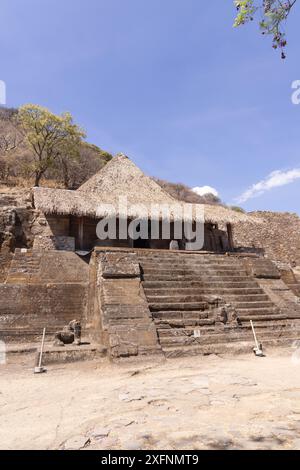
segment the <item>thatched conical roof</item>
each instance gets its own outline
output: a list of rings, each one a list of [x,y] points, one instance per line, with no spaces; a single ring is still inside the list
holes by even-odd
[[[94,218],[100,218],[112,215],[122,217],[127,215],[131,218],[143,218],[151,217],[154,205],[166,205],[171,206],[171,220],[190,220],[195,218],[196,210],[203,209],[206,222],[215,223],[233,223],[245,222],[259,223],[256,218],[234,211],[223,206],[211,205],[188,204],[176,200],[152,179],[144,174],[129,158],[121,154],[115,157],[102,169],[76,191],[42,188],[34,188],[34,195],[35,207],[45,214],[84,216]],[[127,198],[129,209],[128,213],[123,213],[120,207],[120,197]],[[187,215],[189,209],[193,216]],[[186,214],[182,215],[185,209]]]
[[[145,175],[129,158],[121,153],[114,158],[101,170],[97,173],[79,188],[77,192],[82,192],[103,199],[105,203],[117,203],[120,196],[126,196],[130,204],[151,204],[155,203],[162,204],[177,202],[172,197],[151,178]]]

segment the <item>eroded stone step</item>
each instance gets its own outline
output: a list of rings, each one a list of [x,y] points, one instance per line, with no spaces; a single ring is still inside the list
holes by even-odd
[[[139,261],[144,262],[158,261],[187,262],[194,262],[192,261],[201,262],[217,262],[236,263],[240,263],[239,259],[235,257],[225,256],[222,254],[203,254],[195,253],[195,254],[183,252],[173,253],[163,253],[162,251],[158,253],[139,253],[138,256]]]
[[[151,295],[147,292],[146,294],[148,302],[153,303],[164,302],[162,303],[171,302],[191,302],[206,301],[210,294],[206,291],[198,292],[200,291],[195,291],[191,294],[183,293],[179,293],[171,295],[170,291],[166,291],[166,295]],[[234,294],[226,294],[226,301],[234,303],[238,305],[247,303],[252,304],[257,304],[257,302],[264,303],[270,303],[269,297],[265,294],[246,294],[242,295]],[[217,298],[220,292],[215,291],[215,295]]]
[[[260,315],[256,315],[240,316],[239,314],[239,320],[242,322],[248,322],[251,320],[254,322],[265,322],[267,319],[270,323],[270,321],[278,320],[288,320],[300,318],[300,314],[299,312],[299,317],[292,316],[279,314],[269,315],[270,314]],[[269,326],[269,322],[267,326],[268,328]]]
[[[239,276],[244,277],[248,277],[246,271],[242,269],[232,269],[228,270],[220,269],[211,269],[201,270],[193,269],[188,266],[184,268],[180,268],[170,267],[168,270],[163,267],[157,266],[156,268],[144,270],[144,275],[152,275],[154,274],[158,276],[162,276],[172,274],[172,276],[188,275],[209,276],[207,277],[214,276],[230,276],[237,277]]]
[[[145,292],[147,296],[163,296],[166,292],[169,295],[192,295],[196,294],[201,295],[206,295],[223,294],[228,296],[232,295],[236,296],[247,295],[266,295],[262,289],[258,287],[252,288],[212,288],[200,286],[192,286],[188,285],[185,287],[170,287],[158,288],[144,287]]]
[[[160,319],[162,320],[157,319],[155,320],[155,324],[159,330],[160,331],[163,329],[170,329],[170,330],[179,328],[180,329],[184,329],[189,327],[195,329],[195,327],[215,326],[215,321],[216,320],[207,318],[208,319],[187,319],[181,320],[173,319],[167,318],[169,319]]]
[[[209,315],[209,311],[195,311],[192,310],[188,311],[161,311],[153,312],[152,315],[155,320],[161,320],[168,319],[172,321],[173,320],[197,320],[208,319]]]
[[[251,309],[251,310],[255,309],[264,308],[271,308],[275,307],[274,304],[270,301],[257,301],[259,302],[254,301],[252,302],[236,302],[234,305],[237,310],[241,313],[246,309],[246,310]]]
[[[207,310],[207,302],[189,302],[177,303],[173,302],[175,303],[151,303],[150,302],[149,307],[151,311],[165,311],[169,310],[173,311],[175,310],[180,311],[178,310],[188,311],[203,310]]]
[[[180,294],[176,295],[168,295],[160,296],[156,295],[152,295],[146,294],[148,302],[152,303],[156,303],[191,302],[206,301],[207,297],[207,293],[200,293],[196,291],[193,295]],[[245,305],[245,306],[252,305],[255,307],[259,303],[262,307],[274,305],[270,301],[269,297],[265,294],[257,294],[251,295],[245,294],[247,295],[227,295],[226,299],[230,302],[234,302],[237,307]],[[269,305],[263,305],[267,303]],[[216,292],[217,297],[218,292]]]
[[[251,317],[254,315],[260,316],[261,315],[271,315],[278,314],[280,313],[280,309],[272,304],[272,307],[266,308],[255,308],[254,306],[250,308],[237,309],[238,315],[240,317]],[[249,318],[249,322],[251,319],[253,318]]]
[[[183,279],[184,280],[173,281],[175,280],[168,280],[144,281],[143,285],[145,289],[163,289],[161,290],[169,289],[192,288],[209,289],[207,290],[224,289],[222,290],[231,289],[258,289],[262,291],[262,289],[258,286],[257,282],[250,279],[244,282],[240,282],[224,281],[223,282],[217,281],[206,282],[202,281],[194,280],[191,281]]]
[[[157,282],[162,281],[170,281],[174,282],[183,281],[191,281],[207,283],[214,282],[222,283],[229,282],[239,282],[237,283],[246,282],[255,282],[250,277],[246,275],[242,276],[238,275],[231,276],[210,275],[212,276],[205,275],[187,274],[175,274],[171,272],[167,274],[162,274],[157,272],[152,274],[146,273],[143,274],[143,280],[148,282],[149,281],[153,281]]]
[[[226,271],[227,270],[231,271],[239,269],[245,269],[240,265],[236,265],[225,263],[219,263],[209,262],[205,263],[189,262],[185,262],[179,263],[170,261],[168,263],[160,260],[156,262],[140,262],[140,266],[145,270],[157,269],[159,263],[159,269],[183,269],[188,268],[198,270],[222,270]]]
[[[279,317],[278,319],[269,321],[255,322],[255,327],[257,334],[265,335],[275,331],[292,329],[295,333],[300,334],[300,322],[287,321]],[[210,323],[206,323],[200,329],[200,337],[208,334],[211,335],[227,335],[244,333],[246,334],[250,333],[253,335],[250,322],[242,326],[236,325],[226,325],[215,327],[211,319]],[[181,322],[178,320],[178,326],[171,326],[166,323],[168,322],[161,322],[157,327],[159,335],[163,337],[184,336],[194,336],[195,330],[194,326],[181,326]],[[161,323],[162,327],[159,327]]]

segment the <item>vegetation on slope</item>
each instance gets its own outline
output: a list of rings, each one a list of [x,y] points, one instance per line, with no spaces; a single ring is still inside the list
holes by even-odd
[[[19,109],[0,108],[0,183],[11,186],[17,186],[30,187],[34,185],[71,189],[75,190],[100,170],[113,156],[109,153],[104,151],[95,145],[90,144],[83,140],[85,136],[84,132],[73,123],[72,117],[68,114],[57,116],[46,109],[35,105],[26,105]],[[185,185],[180,183],[171,183],[167,181],[154,178],[157,183],[174,198],[189,203],[219,204],[222,202],[211,193],[201,197]]]
[[[201,204],[222,204],[219,198],[212,194],[208,194],[201,196],[196,193],[189,187],[181,183],[171,183],[167,181],[161,179],[153,178],[157,183],[174,198],[188,203]]]
[[[39,157],[33,146],[41,147],[45,144],[44,133],[36,134],[33,128],[35,123],[26,122],[26,118],[20,119],[20,110],[0,108],[0,182],[11,185],[31,186],[38,183],[46,186],[63,187],[69,189],[76,189],[106,164],[112,158],[111,154],[83,140],[84,133],[78,134],[76,125],[73,141],[64,138],[62,146],[46,146],[46,151],[40,156],[43,161],[39,161]],[[52,143],[57,136],[53,131],[53,125],[56,119],[62,119],[49,112],[50,118],[47,123],[48,128],[44,127],[42,131],[52,129]],[[75,126],[72,122],[71,118],[68,114],[68,125]],[[62,133],[64,129],[60,128],[59,137],[62,141]],[[31,107],[39,110],[44,108],[36,107]]]

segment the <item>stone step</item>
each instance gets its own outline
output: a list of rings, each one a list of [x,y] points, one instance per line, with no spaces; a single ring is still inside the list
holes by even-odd
[[[216,282],[220,283],[229,282],[235,282],[239,283],[244,282],[254,282],[253,279],[246,275],[243,276],[239,275],[229,275],[225,276],[217,275],[205,275],[187,274],[175,274],[171,272],[167,274],[162,274],[157,272],[155,273],[143,273],[143,280],[148,282],[149,281],[156,281],[154,282],[163,281],[170,281],[174,282],[183,281],[187,282],[188,281],[194,281],[206,283]]]
[[[217,263],[213,262],[200,263],[198,262],[188,262],[184,261],[180,263],[171,261],[167,262],[163,261],[158,261],[154,262],[140,262],[141,267],[146,271],[150,269],[150,270],[157,269],[159,264],[159,269],[185,269],[187,268],[199,270],[228,270],[230,271],[238,269],[243,269],[243,266],[239,264]]]
[[[163,311],[153,312],[152,315],[155,320],[189,320],[199,320],[208,319],[209,315],[209,311],[195,311],[191,310],[189,311]]]
[[[234,305],[237,310],[241,313],[246,309],[246,310],[251,309],[251,310],[255,309],[264,308],[270,308],[274,307],[274,304],[270,301],[261,301],[256,302],[254,301],[252,302],[236,302]]]
[[[156,268],[144,270],[144,274],[148,276],[154,274],[159,277],[166,275],[178,276],[187,275],[201,275],[210,277],[211,276],[231,276],[238,277],[236,276],[248,277],[246,271],[242,269],[232,269],[228,270],[220,269],[210,269],[202,270],[194,269],[188,266],[181,268],[176,268],[170,267],[168,270],[163,267],[157,266]]]
[[[194,328],[195,327],[213,326],[215,325],[215,321],[216,320],[207,318],[205,319],[191,319],[179,320],[173,319],[167,318],[169,319],[164,319],[160,320],[156,319],[155,324],[160,332],[163,329],[184,329],[190,327]]]
[[[209,262],[214,261],[218,262],[219,261],[224,261],[230,263],[239,262],[239,259],[235,257],[225,256],[222,254],[215,254],[188,253],[184,252],[172,253],[163,253],[162,251],[158,253],[148,253],[150,254],[140,253],[138,255],[138,259],[141,261],[174,261],[178,260],[187,262],[198,261],[204,261]]]
[[[249,308],[237,309],[238,311],[239,317],[243,317],[247,318],[248,316],[251,317],[257,315],[257,316],[266,315],[272,315],[280,313],[280,309],[272,304],[272,307],[257,308],[253,307]],[[249,322],[251,319],[253,318],[249,318]]]
[[[193,294],[202,295],[219,295],[221,294],[229,296],[232,295],[265,295],[264,291],[260,287],[250,288],[217,288],[219,289],[200,286],[202,287],[191,286],[187,285],[186,287],[180,287],[176,288],[172,287],[156,288],[152,288],[144,287],[145,292],[147,296],[163,296],[166,292],[169,295],[195,295]]]
[[[255,325],[257,332],[263,331],[266,329],[270,330],[274,329],[290,327],[297,327],[300,332],[300,316],[296,317],[289,315],[282,315],[278,314],[278,315],[263,316],[251,317]],[[196,326],[202,326],[202,327],[215,325],[215,320],[211,318],[200,320],[195,317],[175,318],[173,317],[169,318],[165,315],[161,318],[155,319],[155,324],[159,330],[164,329],[184,329],[189,327],[194,330]],[[220,334],[220,332],[234,332],[248,330],[252,332],[252,329],[249,318],[245,318],[241,324],[227,324],[223,326],[219,324],[217,328],[201,328],[201,333],[204,334],[208,331],[214,334]],[[204,321],[202,325],[199,324],[200,321]]]
[[[257,294],[253,295],[228,295],[226,300],[235,304],[237,308],[243,308],[243,306],[246,308],[253,305],[253,307],[259,306],[264,307],[273,306],[266,294]],[[188,302],[203,302],[207,301],[206,296],[203,294],[198,293],[193,295],[187,295],[183,294],[158,296],[158,295],[147,295],[147,299],[150,304],[155,303],[177,303]]]
[[[278,317],[277,319],[268,321],[262,321],[254,324],[257,335],[267,335],[271,332],[275,331],[291,329],[300,335],[300,324],[299,320],[294,321],[292,320],[288,320]],[[250,333],[253,338],[252,326],[248,320],[244,325],[223,325],[223,327],[217,328],[211,328],[214,324],[211,319],[200,328],[201,336],[210,335],[225,335]],[[165,322],[158,322],[157,326],[158,332],[161,337],[194,336],[195,329],[193,325],[189,325],[185,326],[184,323],[178,320],[173,322],[179,326],[172,326]]]
[[[259,322],[269,320],[267,321],[281,320],[285,320],[300,319],[300,313],[299,311],[299,315],[280,314],[268,315],[251,315],[249,319],[249,315],[247,316],[239,316],[239,320],[242,322],[249,322],[250,319],[254,322]],[[269,322],[268,325],[269,327]]]
[[[177,281],[170,280],[168,281],[164,280],[160,281],[159,280],[153,281],[144,281],[143,285],[145,289],[161,289],[163,290],[171,288],[176,290],[182,288],[194,288],[206,289],[214,291],[217,289],[257,289],[262,290],[259,286],[256,281],[250,280],[245,281],[247,282],[237,282],[227,281],[223,282],[217,281],[206,282],[198,281],[189,281],[184,279]]]
[[[173,311],[175,310],[179,311],[180,310],[185,311],[206,310],[207,310],[207,302],[184,302],[182,303],[151,303],[150,302],[149,307],[151,311],[165,311],[169,310]]]

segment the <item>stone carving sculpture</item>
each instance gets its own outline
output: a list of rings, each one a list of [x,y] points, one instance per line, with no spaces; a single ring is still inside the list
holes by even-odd
[[[206,298],[210,306],[213,317],[215,318],[217,323],[226,325],[227,324],[236,324],[236,322],[240,326],[241,322],[239,318],[238,313],[233,305],[225,302],[225,301],[222,297],[214,296],[210,296]]]
[[[73,320],[66,326],[60,331],[55,334],[55,340],[54,345],[56,346],[60,346],[69,345],[75,343],[78,347],[81,343],[81,334],[82,330],[80,321],[74,320]]]
[[[241,323],[238,314],[235,308],[230,304],[225,304],[225,305],[219,308],[218,317],[219,321],[225,324],[231,323],[229,324],[237,323],[239,326]]]

